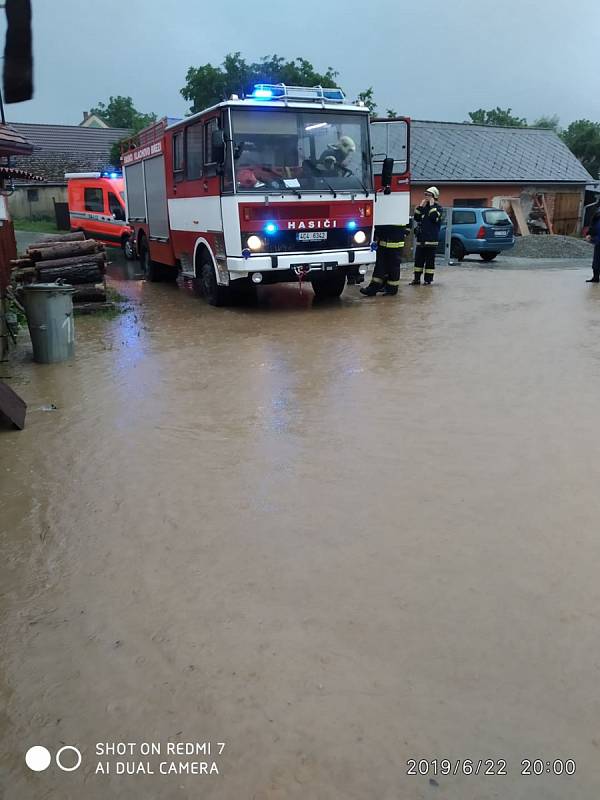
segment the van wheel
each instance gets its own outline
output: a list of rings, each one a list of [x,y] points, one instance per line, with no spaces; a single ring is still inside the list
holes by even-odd
[[[231,295],[230,288],[226,286],[222,286],[217,283],[214,267],[212,263],[208,261],[204,261],[200,266],[200,278],[195,280],[195,289],[210,305],[218,307],[224,306],[230,304]]]
[[[125,258],[128,260],[133,260],[135,257],[135,253],[132,242],[131,237],[127,237],[123,239],[122,246]]]
[[[160,265],[153,261],[150,256],[149,247],[146,239],[142,238],[140,241],[139,250],[139,258],[142,271],[147,281],[151,282],[155,282],[159,281],[161,277],[160,270]]]
[[[452,258],[460,262],[464,260],[466,253],[465,249],[462,243],[457,239],[453,238],[451,241],[450,254]]]
[[[480,254],[480,256],[484,262],[490,262],[494,260],[499,253],[497,252],[485,252]]]

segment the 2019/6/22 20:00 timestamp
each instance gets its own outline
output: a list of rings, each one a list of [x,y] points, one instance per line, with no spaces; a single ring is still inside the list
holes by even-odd
[[[506,759],[407,759],[407,775],[424,776],[472,775],[493,776],[508,775],[511,770]],[[559,775],[573,776],[576,771],[576,763],[574,759],[555,759],[549,760],[537,758],[533,759],[525,758],[520,761],[520,774],[524,776]]]

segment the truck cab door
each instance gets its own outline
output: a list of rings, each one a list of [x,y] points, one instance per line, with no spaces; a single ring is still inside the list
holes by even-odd
[[[372,153],[372,163],[375,186],[374,225],[408,225],[410,217],[410,171],[409,158],[410,136],[410,119],[402,117],[390,119],[373,119],[370,125]],[[383,163],[386,158],[392,158],[394,163],[391,184],[389,193],[384,193],[381,180]]]

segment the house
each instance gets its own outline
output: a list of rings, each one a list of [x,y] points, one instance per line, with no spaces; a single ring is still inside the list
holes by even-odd
[[[83,127],[108,128],[109,126],[98,116],[87,111],[83,111],[83,119],[79,126]]]
[[[411,124],[411,159],[412,205],[421,201],[423,189],[435,184],[441,191],[440,203],[445,206],[502,206],[515,217],[516,224],[536,215],[538,209],[546,210],[552,232],[572,235],[580,232],[586,186],[594,180],[554,131],[545,129],[499,127],[460,123],[413,120]]]
[[[32,143],[33,150],[31,155],[12,158],[13,165],[25,169],[43,177],[43,183],[15,182],[15,190],[9,199],[9,208],[14,218],[55,218],[54,202],[66,202],[66,182],[64,178],[65,172],[90,171],[100,171],[110,165],[110,149],[113,144],[130,135],[130,130],[124,129],[89,126],[78,126],[20,123],[11,123],[12,129]]]

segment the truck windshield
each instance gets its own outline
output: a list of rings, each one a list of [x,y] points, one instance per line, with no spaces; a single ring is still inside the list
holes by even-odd
[[[371,185],[370,156],[366,114],[316,111],[282,110],[260,108],[248,109],[232,109],[232,132],[236,191],[241,192],[264,192],[333,191],[368,191]]]

